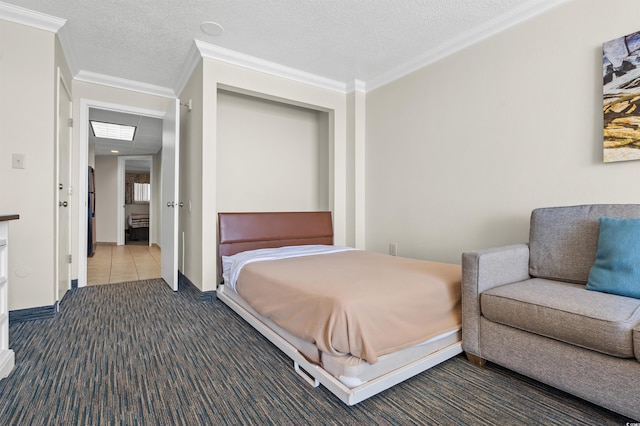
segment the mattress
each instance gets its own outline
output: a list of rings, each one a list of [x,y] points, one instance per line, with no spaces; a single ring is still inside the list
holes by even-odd
[[[218,291],[242,307],[262,322],[270,329],[295,347],[305,358],[321,367],[349,388],[354,388],[398,369],[410,363],[421,359],[431,354],[455,344],[461,340],[461,330],[457,329],[434,337],[424,342],[396,352],[380,356],[375,364],[371,364],[357,357],[350,355],[337,356],[321,352],[313,343],[299,338],[278,326],[272,321],[259,315],[240,295],[223,284]]]
[[[399,258],[335,246],[299,246],[243,252],[230,257],[223,257],[223,275],[225,284],[218,290],[291,345],[307,360],[321,367],[347,387],[352,388],[384,375],[460,342],[460,266],[456,265]]]
[[[294,253],[275,259],[271,254],[265,260],[261,249],[259,261],[245,264],[239,274],[230,273],[233,286],[233,276],[237,275],[237,292],[257,312],[298,337],[315,343],[322,352],[334,355],[354,355],[374,365],[380,356],[418,344],[441,334],[459,329],[461,325],[460,284],[460,266],[456,265],[410,259],[351,249],[335,252],[336,246],[327,246],[328,253],[299,255]],[[251,253],[244,252],[238,255],[241,262]]]

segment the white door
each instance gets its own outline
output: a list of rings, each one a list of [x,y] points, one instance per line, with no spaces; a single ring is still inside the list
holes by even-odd
[[[174,291],[178,291],[178,224],[179,202],[178,194],[179,188],[179,100],[177,99],[174,104],[170,106],[163,120],[163,143],[161,165],[162,183],[161,218],[161,273],[164,280]]]
[[[56,300],[60,301],[70,287],[71,249],[70,245],[71,219],[71,189],[70,185],[71,177],[71,122],[72,112],[70,95],[64,82],[59,75],[58,82],[58,130],[56,151],[57,163],[57,224],[56,230],[57,238],[57,259]]]

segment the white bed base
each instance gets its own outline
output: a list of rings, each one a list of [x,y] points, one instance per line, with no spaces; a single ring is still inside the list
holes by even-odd
[[[318,387],[320,383],[346,404],[350,406],[358,403],[461,353],[462,349],[461,341],[455,343],[408,364],[391,372],[352,388],[346,386],[320,366],[309,361],[292,345],[276,333],[243,307],[230,298],[225,292],[229,292],[223,284],[217,288],[217,297],[238,314],[289,357],[293,360],[295,371],[313,387]]]

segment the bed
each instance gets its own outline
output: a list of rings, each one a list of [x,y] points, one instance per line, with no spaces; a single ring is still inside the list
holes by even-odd
[[[323,385],[347,405],[353,405],[420,373],[462,352],[461,346],[460,265],[449,264],[396,257],[333,245],[332,217],[330,212],[218,213],[220,263],[224,278],[217,291],[218,297],[292,359],[294,370],[313,387]]]
[[[149,213],[132,213],[128,215],[127,222],[128,226],[129,240],[133,241],[148,240],[149,238]]]

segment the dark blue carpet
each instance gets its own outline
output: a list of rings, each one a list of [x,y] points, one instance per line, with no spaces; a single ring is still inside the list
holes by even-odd
[[[628,419],[491,364],[484,368],[474,367],[462,356],[456,357],[393,388],[352,407],[345,406],[323,387],[313,389],[296,375],[289,360],[220,301],[203,302],[188,291],[173,292],[159,279],[70,290],[63,301],[61,312],[51,319],[10,324],[10,347],[16,352],[16,366],[8,378],[0,381],[0,425],[226,425],[255,424],[300,425],[369,425],[373,424],[504,425],[542,424],[549,425],[624,425]]]

